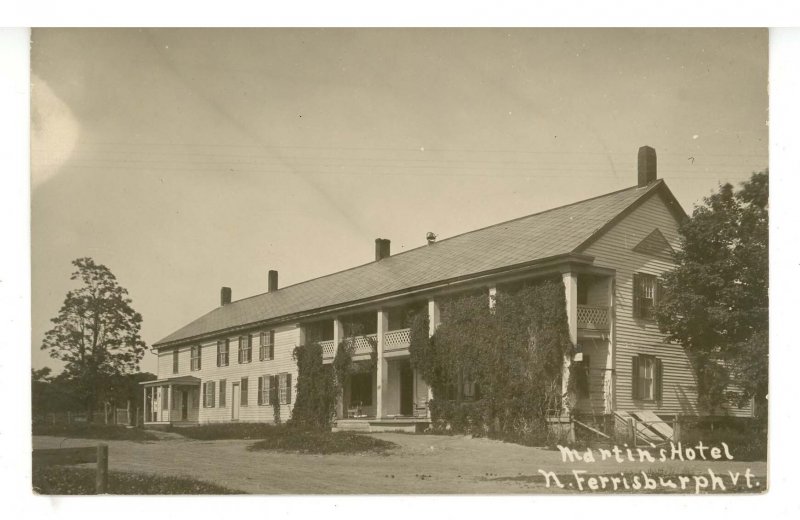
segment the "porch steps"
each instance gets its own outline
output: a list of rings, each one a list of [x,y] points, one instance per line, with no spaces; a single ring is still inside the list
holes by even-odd
[[[429,425],[430,421],[426,419],[404,418],[386,418],[384,419],[338,419],[332,430],[333,432],[342,431],[348,431],[368,433],[387,432],[407,432],[411,433],[423,431]]]
[[[633,420],[635,424],[637,439],[650,443],[663,443],[665,439],[660,436],[657,432],[649,427],[649,424],[642,422],[642,420],[625,411],[618,410],[614,412],[616,424],[621,425],[627,432],[628,422],[629,420]]]

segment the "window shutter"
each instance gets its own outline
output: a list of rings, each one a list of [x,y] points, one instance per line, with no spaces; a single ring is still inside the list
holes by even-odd
[[[654,306],[660,303],[662,298],[663,290],[662,282],[660,278],[656,279],[654,294]]]
[[[291,404],[292,400],[292,374],[287,372],[286,376],[287,394],[287,398],[286,402],[287,404]]]
[[[215,407],[215,400],[216,396],[215,389],[215,383],[216,382],[213,381],[209,382],[210,388],[210,407]]]
[[[198,358],[197,367],[199,371],[202,367],[202,345],[197,345],[197,349]]]
[[[269,386],[270,390],[269,397],[269,404],[278,404],[279,400],[279,395],[278,380],[277,376],[272,376],[272,374],[269,378]]]
[[[259,376],[258,379],[258,389],[257,404],[259,405],[263,405],[263,387],[264,385],[263,376]]]
[[[654,391],[654,396],[655,400],[662,400],[663,382],[663,368],[661,359],[655,358]]]
[[[225,379],[221,380],[220,379],[219,396],[219,406],[221,407],[225,407],[226,405],[226,385],[227,381]]]
[[[270,330],[269,333],[269,359],[272,360],[274,359],[274,350],[275,334],[274,330]]]
[[[206,407],[205,397],[206,395],[206,384],[208,383],[203,383],[201,386],[201,402],[204,408]]]
[[[217,346],[217,364],[218,368],[221,364],[220,361],[222,349],[222,341],[218,339]]]
[[[633,317],[639,317],[641,312],[640,308],[641,286],[641,276],[637,273],[633,273],[633,286],[632,296]]]
[[[631,380],[632,388],[632,395],[633,399],[639,399],[641,398],[639,390],[640,390],[639,379],[639,357],[635,355],[632,359],[632,376]]]
[[[247,406],[249,401],[248,395],[249,387],[249,382],[248,377],[242,377],[240,384],[240,406]]]
[[[251,362],[252,360],[253,337],[253,334],[249,334],[248,337],[248,350],[247,352],[248,362]]]

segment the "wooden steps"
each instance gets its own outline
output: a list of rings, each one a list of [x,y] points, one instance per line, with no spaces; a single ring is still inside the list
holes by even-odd
[[[627,412],[618,410],[614,412],[615,418],[615,422],[627,430],[629,420],[633,420],[635,425],[637,439],[647,443],[660,444],[673,440],[673,430],[671,426],[664,422],[653,412],[648,410]]]

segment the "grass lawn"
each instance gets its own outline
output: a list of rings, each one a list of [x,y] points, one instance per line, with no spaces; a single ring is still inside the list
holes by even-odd
[[[240,494],[242,493],[224,487],[188,478],[174,477],[166,477],[135,473],[109,472],[108,479],[108,493],[116,495],[139,494],[155,495],[160,494],[168,495],[179,494]],[[95,495],[95,478],[96,473],[94,469],[59,466],[35,467],[33,469],[32,482],[34,491],[39,494],[50,495]]]
[[[147,441],[154,440],[159,440],[157,436],[141,428],[129,428],[124,426],[86,423],[72,423],[70,424],[39,424],[33,426],[33,435],[53,436],[77,438],[111,440]]]
[[[276,425],[260,423],[227,423],[175,428],[171,431],[187,437],[200,440],[249,439],[260,441],[249,447],[250,451],[273,450],[287,452],[318,454],[351,454],[367,452],[385,454],[391,449],[397,447],[395,443],[356,433],[348,432],[312,431],[300,429],[286,424]]]

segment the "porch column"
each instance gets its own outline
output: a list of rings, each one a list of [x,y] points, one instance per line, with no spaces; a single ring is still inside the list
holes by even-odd
[[[577,288],[578,278],[576,273],[570,272],[566,272],[562,274],[565,291],[566,307],[569,335],[569,339],[573,344],[577,344]],[[566,398],[562,407],[564,413],[569,413],[571,405],[572,396],[568,394],[568,383],[570,371],[571,357],[565,354],[562,375],[562,396]]]
[[[344,338],[343,323],[337,316],[333,321],[333,354],[335,359],[340,344]],[[337,418],[344,418],[344,413],[343,409],[344,403],[344,387],[345,381],[340,382],[341,387],[336,397],[336,414]]]
[[[377,312],[377,385],[376,418],[382,418],[384,414],[384,394],[388,387],[388,363],[384,358],[383,352],[384,346],[384,335],[388,328],[388,313],[382,309]]]
[[[168,414],[166,420],[169,422],[173,421],[172,420],[173,402],[173,386],[171,383],[168,388],[168,403],[167,410]]]
[[[306,337],[305,328],[301,325],[299,324],[296,326],[297,330],[297,345],[300,346],[304,346],[306,341]]]
[[[144,422],[151,422],[149,421],[148,412],[148,404],[147,397],[148,391],[147,393],[148,387],[144,385],[143,390],[143,414]]]
[[[439,304],[432,297],[428,301],[429,332],[429,337],[433,336],[441,321],[440,310]],[[428,383],[428,401],[432,401],[434,397],[432,387]],[[427,414],[429,419],[431,415],[430,408],[428,406]]]
[[[605,412],[609,414],[613,413],[614,408],[615,388],[614,368],[615,364],[615,299],[614,295],[615,289],[615,278],[610,276],[607,280],[608,297],[607,302],[609,306],[609,334],[607,342],[607,353],[604,376],[604,389],[606,390],[605,401]]]
[[[494,309],[496,305],[497,286],[490,286],[489,289],[489,305],[490,309]]]

